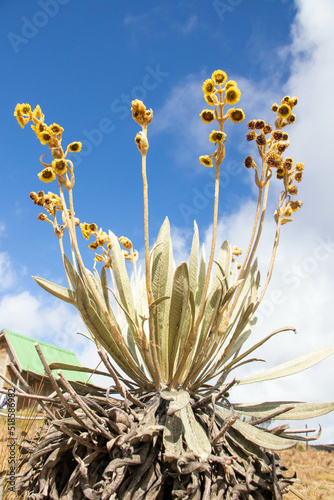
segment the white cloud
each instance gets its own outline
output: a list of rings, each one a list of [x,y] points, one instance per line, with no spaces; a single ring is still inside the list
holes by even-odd
[[[86,341],[81,337],[74,335],[78,331],[86,331],[78,314],[69,305],[54,299],[36,297],[26,290],[19,293],[7,294],[3,296],[0,302],[0,308],[1,328],[6,328],[31,337],[45,341],[70,350],[80,350]]]
[[[0,252],[0,291],[9,289],[13,284],[15,280],[15,272],[12,267],[11,261],[8,252]]]

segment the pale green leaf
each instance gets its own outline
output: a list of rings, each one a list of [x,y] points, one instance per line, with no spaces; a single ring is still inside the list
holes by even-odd
[[[334,347],[327,347],[316,351],[302,356],[277,366],[264,371],[260,373],[243,379],[237,382],[238,385],[260,382],[279,378],[291,375],[297,373],[306,369],[318,363],[334,353]]]
[[[234,404],[234,409],[239,413],[256,418],[263,418],[269,416],[274,412],[278,411],[290,406],[294,406],[294,408],[277,416],[271,418],[277,420],[303,420],[318,417],[326,414],[334,410],[334,402],[311,403],[291,401],[280,401],[276,402],[267,402],[254,404]]]
[[[183,424],[180,416],[174,414],[166,417],[166,419],[163,433],[164,455],[164,460],[171,461],[177,460],[183,452],[183,447],[182,443],[183,439]]]
[[[170,296],[173,270],[172,250],[170,236],[170,226],[167,216],[159,232],[155,247],[152,251],[152,265],[151,278],[153,299],[156,300],[166,296]],[[157,353],[161,364],[164,368],[163,371],[165,372],[167,363],[168,337],[168,323],[169,301],[163,301],[158,306],[153,309],[152,314],[155,327],[155,340],[157,347]]]
[[[105,303],[110,314],[111,312],[112,314],[111,304],[110,306],[109,296],[108,283],[106,270],[105,266],[102,266],[101,271],[101,278],[100,276],[101,281],[101,285],[103,293]]]
[[[185,328],[186,324],[187,314],[189,310],[189,296],[190,292],[189,285],[189,277],[187,264],[183,262],[175,269],[171,298],[170,302],[169,319],[168,350],[169,372],[169,377],[172,377],[174,365],[180,345],[184,340],[188,333]]]
[[[206,273],[205,251],[205,248],[203,243],[199,272],[197,287],[195,297],[195,302],[196,308],[198,308],[201,302],[202,297],[204,289]]]
[[[42,278],[33,277],[36,283],[49,293],[62,300],[71,304],[75,304],[76,299],[76,295],[74,291],[70,290],[59,285],[53,283]]]
[[[208,458],[211,453],[211,445],[206,433],[199,423],[197,421],[194,415],[190,403],[173,415],[180,416],[183,424],[184,430],[184,438],[190,451],[197,457],[204,461],[208,459]]]
[[[66,273],[72,284],[74,288],[75,290],[76,288],[77,280],[79,275],[78,274],[76,270],[65,254],[64,256],[64,265]]]
[[[283,450],[294,446],[299,442],[289,439],[280,437],[264,430],[259,429],[239,419],[237,419],[232,425],[232,427],[243,435],[247,440],[260,446],[267,449],[278,450]],[[225,419],[231,416],[231,412],[223,410],[217,410],[217,413]]]
[[[133,321],[137,324],[136,319],[136,313],[128,274],[125,263],[125,260],[120,247],[118,239],[110,230],[109,235],[111,243],[111,250],[114,274],[120,301],[126,310]],[[130,325],[130,329],[133,324]]]
[[[212,283],[211,288],[212,291],[221,285],[222,280],[224,280],[225,286],[225,292],[228,287],[228,279],[230,274],[230,270],[232,258],[232,250],[230,245],[228,241],[224,241],[218,253],[217,259],[214,261],[217,265],[214,271]]]
[[[189,283],[191,291],[195,294],[196,293],[197,283],[198,262],[199,246],[199,237],[198,226],[194,220],[194,234],[191,249],[189,261]]]
[[[149,307],[150,309],[155,307],[163,301],[171,298],[168,296],[163,296],[165,297],[161,297],[152,302]]]

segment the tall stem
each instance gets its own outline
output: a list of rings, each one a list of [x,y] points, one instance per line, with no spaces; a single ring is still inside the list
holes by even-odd
[[[280,232],[282,219],[282,214],[280,214],[280,215],[277,222],[277,227],[273,248],[271,259],[268,270],[267,276],[262,291],[255,304],[253,312],[254,315],[254,313],[260,304],[264,296],[272,276],[274,266],[277,254],[278,247],[279,243]]]
[[[146,284],[147,295],[149,310],[149,336],[150,348],[153,364],[156,367],[152,374],[157,390],[161,389],[160,388],[162,378],[160,366],[158,358],[156,341],[154,331],[154,325],[152,312],[150,309],[153,299],[151,283],[150,263],[149,244],[149,230],[148,207],[148,186],[146,170],[146,163],[147,149],[142,152],[142,167],[143,189],[144,211],[144,227],[145,249]],[[147,127],[143,125],[142,130],[144,138],[147,140]]]
[[[142,167],[143,187],[144,209],[144,226],[145,248],[145,256],[146,278],[146,286],[149,306],[153,301],[151,283],[150,269],[149,248],[149,232],[148,209],[148,187],[146,171],[146,154],[142,156]]]
[[[194,328],[195,332],[198,330],[203,314],[205,306],[206,297],[209,285],[212,267],[214,258],[216,243],[218,216],[219,189],[219,181],[220,167],[222,160],[220,157],[216,164],[215,183],[215,194],[214,207],[213,222],[212,237],[210,257],[209,259],[206,276],[202,297],[197,318],[195,324]],[[223,144],[218,146],[225,149]]]

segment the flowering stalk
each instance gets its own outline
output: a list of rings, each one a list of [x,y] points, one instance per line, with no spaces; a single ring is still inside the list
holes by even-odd
[[[137,123],[141,125],[142,129],[135,137],[135,141],[142,158],[143,197],[144,203],[144,227],[145,249],[146,286],[146,290],[149,310],[149,335],[150,349],[154,368],[152,375],[153,375],[156,388],[160,388],[162,379],[161,366],[159,360],[157,351],[159,347],[156,342],[156,337],[151,305],[153,301],[150,266],[149,237],[148,202],[148,186],[146,168],[146,160],[149,144],[147,138],[147,126],[151,123],[153,116],[153,111],[146,108],[142,101],[133,100],[131,109],[133,118]]]
[[[203,86],[204,96],[208,104],[215,105],[215,112],[208,110],[203,110],[200,116],[205,123],[210,123],[215,117],[219,125],[219,131],[212,131],[209,140],[218,145],[217,149],[212,156],[200,156],[200,162],[207,166],[212,166],[212,157],[216,166],[215,183],[214,210],[211,247],[203,293],[195,325],[195,331],[198,331],[203,316],[215,253],[218,218],[219,186],[219,181],[220,167],[225,157],[225,139],[226,135],[223,131],[223,126],[227,118],[236,123],[240,122],[246,117],[241,109],[230,109],[224,116],[223,112],[225,104],[236,104],[239,100],[241,92],[234,81],[227,82],[227,76],[225,72],[218,70],[212,74],[212,78],[205,81]]]

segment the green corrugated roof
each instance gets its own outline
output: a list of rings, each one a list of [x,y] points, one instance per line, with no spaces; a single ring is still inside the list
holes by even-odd
[[[68,350],[28,337],[22,335],[4,328],[4,331],[19,361],[23,370],[28,370],[43,375],[45,373],[43,365],[39,357],[34,344],[38,342],[48,364],[55,362],[61,362],[78,366],[82,366],[74,353]],[[86,382],[89,376],[85,373],[65,370],[63,370],[63,374],[68,380]],[[56,378],[57,376],[56,371],[52,371]]]

